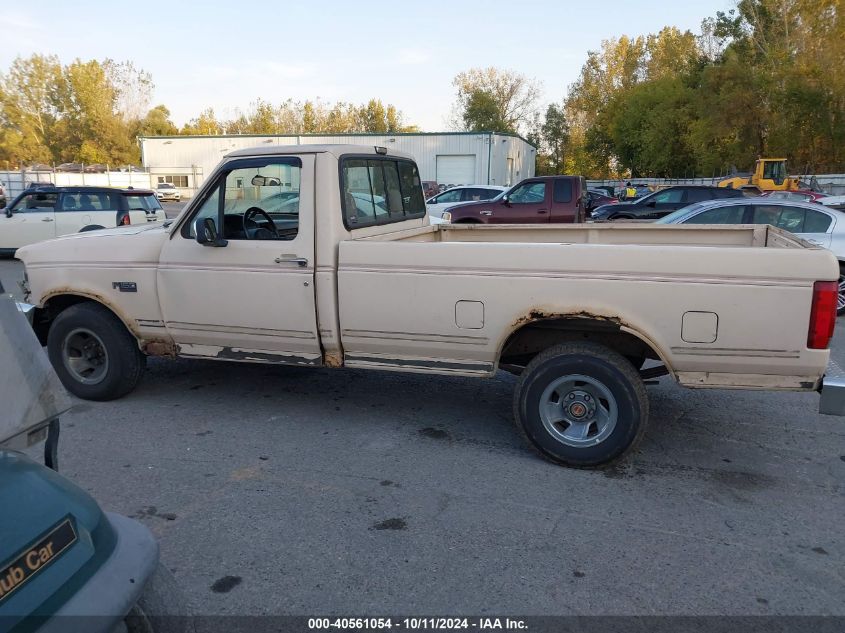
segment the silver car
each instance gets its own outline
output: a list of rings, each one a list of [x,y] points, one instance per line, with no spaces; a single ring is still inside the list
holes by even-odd
[[[693,204],[676,211],[658,220],[658,224],[768,224],[792,232],[807,241],[830,250],[835,254],[840,263],[839,293],[837,311],[838,316],[845,314],[845,212],[813,203],[765,197],[714,200]]]

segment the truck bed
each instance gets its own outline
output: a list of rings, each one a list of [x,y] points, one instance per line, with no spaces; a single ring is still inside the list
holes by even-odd
[[[814,281],[838,279],[838,262],[830,252],[770,226],[743,225],[710,227],[637,225],[528,226],[436,225],[340,242],[338,253],[338,291],[341,333],[347,364],[392,369],[492,374],[511,335],[527,323],[590,319],[605,322],[646,342],[677,379],[688,386],[801,389],[818,380],[827,363],[828,351],[807,349],[807,329]]]
[[[789,233],[768,225],[709,225],[706,231],[701,230],[702,225],[657,225],[652,223],[588,224],[575,225],[494,225],[472,224],[442,224],[360,239],[371,241],[399,241],[447,243],[452,242],[497,242],[627,245],[649,245],[806,248],[812,245]]]

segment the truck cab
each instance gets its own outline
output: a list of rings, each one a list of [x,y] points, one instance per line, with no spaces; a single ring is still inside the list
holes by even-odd
[[[443,214],[443,220],[455,223],[516,224],[582,223],[586,218],[587,188],[585,179],[580,176],[550,176],[525,179],[516,185],[501,198],[494,200],[462,205],[449,210]]]

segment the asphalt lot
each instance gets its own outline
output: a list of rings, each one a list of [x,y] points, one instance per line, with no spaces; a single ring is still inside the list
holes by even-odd
[[[184,200],[179,202],[162,202],[160,203],[165,212],[166,217],[169,219],[175,218],[178,214],[190,200]]]
[[[817,395],[684,390],[665,378],[651,388],[651,426],[637,452],[620,465],[605,471],[568,470],[544,462],[524,445],[511,423],[512,376],[502,373],[492,380],[153,359],[138,391],[112,403],[81,402],[64,419],[60,453],[61,472],[92,493],[104,508],[139,518],[160,538],[163,562],[172,569],[199,614],[479,615],[494,614],[845,614],[845,419],[817,415]],[[2,260],[0,278],[9,290],[20,275],[19,263]],[[845,365],[845,321],[834,342],[834,358]]]

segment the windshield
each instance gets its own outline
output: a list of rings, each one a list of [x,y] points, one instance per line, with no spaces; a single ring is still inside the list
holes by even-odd
[[[175,185],[168,183],[159,183],[158,186],[159,189],[175,189]]]
[[[655,223],[660,224],[670,224],[677,223],[679,219],[695,213],[707,207],[704,203],[695,203],[677,210],[657,220]]]

